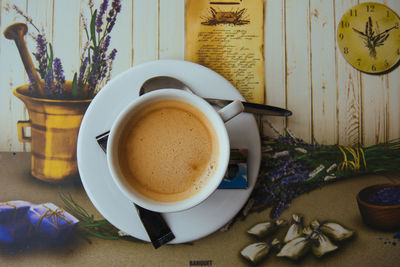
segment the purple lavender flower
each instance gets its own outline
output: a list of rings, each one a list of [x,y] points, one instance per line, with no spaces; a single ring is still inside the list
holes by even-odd
[[[108,57],[108,60],[113,61],[115,59],[117,52],[118,51],[114,48],[111,52]]]
[[[87,89],[88,95],[92,95],[95,90],[97,84],[98,78],[97,78],[98,76],[96,72],[94,71],[92,71],[89,76],[88,79],[87,83],[88,85]]]
[[[81,60],[81,66],[78,74],[76,74],[77,78],[77,89],[84,89],[83,93],[86,97],[90,97],[94,95],[99,86],[101,86],[103,82],[109,79],[103,80],[107,77],[109,77],[111,69],[112,63],[115,58],[117,52],[114,48],[109,55],[107,51],[110,45],[111,40],[110,33],[115,23],[117,15],[121,9],[121,0],[112,0],[111,7],[107,13],[107,11],[109,4],[109,0],[103,0],[98,10],[98,13],[92,13],[92,20],[95,19],[96,25],[95,29],[91,28],[90,31],[90,41],[93,49],[84,50],[85,55],[84,60]],[[105,14],[106,27],[103,26]],[[94,36],[98,36],[98,38],[91,38]],[[95,18],[95,14],[97,14]]]
[[[78,88],[82,88],[83,87],[84,79],[86,71],[86,70],[88,63],[88,57],[85,57],[81,64],[78,78]]]
[[[52,88],[53,90],[53,74],[50,70],[49,72],[45,73],[45,78],[44,76],[45,84],[46,95],[51,96],[53,95]]]
[[[93,1],[89,0],[88,4],[91,14],[91,23],[89,28],[82,16],[81,18],[88,38],[87,44],[83,50],[79,72],[74,74],[73,85],[72,91],[74,96],[81,97],[93,97],[96,92],[96,89],[109,79],[112,67],[112,63],[116,56],[118,50],[114,49],[109,53],[107,51],[110,45],[111,38],[109,34],[112,30],[116,22],[117,15],[121,12],[121,0],[102,0],[100,5],[97,11],[93,12]],[[37,62],[37,69],[40,76],[44,81],[45,85],[45,92],[48,97],[55,98],[53,97],[62,98],[64,93],[63,84],[65,84],[65,79],[63,67],[59,58],[53,58],[53,49],[51,43],[47,42],[44,34],[33,24],[32,19],[27,16],[18,8],[14,4],[13,8],[21,15],[38,31],[38,35],[34,38],[36,42],[36,50],[33,54]],[[80,90],[79,94],[77,90]]]
[[[111,38],[108,34],[103,42],[102,42],[98,51],[98,53],[94,53],[92,56],[93,68],[91,71],[88,81],[89,85],[89,92],[92,93],[96,87],[97,81],[101,81],[102,80],[107,76],[108,66],[107,60],[106,53],[110,44]]]
[[[107,35],[100,48],[100,53],[103,59],[105,58],[105,54],[110,44],[111,37],[108,35]]]
[[[55,58],[53,64],[55,77],[56,83],[55,87],[57,95],[62,95],[64,92],[64,90],[62,86],[65,84],[65,78],[63,68],[61,62],[62,61],[58,58]]]
[[[101,54],[99,53],[95,53],[92,55],[91,68],[89,71],[89,73],[87,79],[87,85],[88,83],[87,91],[89,95],[92,95],[94,92],[96,88],[97,84],[100,79],[99,79],[101,68],[102,63],[101,58]]]
[[[115,10],[116,13],[119,13],[121,10],[121,1],[119,0],[114,0],[112,4],[112,6]]]
[[[111,8],[106,19],[108,23],[107,32],[110,33],[113,28],[115,24],[117,15],[121,10],[121,4],[120,0],[114,0],[112,3],[112,10]]]
[[[45,77],[48,65],[47,64],[47,42],[42,34],[38,34],[37,38],[36,39],[37,47],[36,45],[37,53],[33,53],[34,56],[38,63],[38,70],[40,75],[42,79],[45,79]]]
[[[108,0],[104,0],[101,4],[100,7],[98,15],[97,13],[96,24],[96,31],[100,33],[101,31],[102,33],[102,27],[101,29],[103,22],[103,17],[108,7]]]
[[[376,205],[385,206],[395,205],[400,204],[400,187],[398,186],[394,186],[392,187],[385,187],[370,194],[367,199],[368,202]]]
[[[309,176],[313,167],[309,162],[297,157],[299,152],[294,149],[296,147],[308,147],[310,151],[315,148],[299,140],[289,136],[281,136],[274,141],[271,145],[273,151],[269,151],[264,158],[265,162],[261,163],[263,167],[261,171],[263,177],[261,182],[257,185],[254,191],[255,206],[263,207],[272,206],[271,217],[278,218],[285,209],[290,206],[292,200],[301,194],[318,185],[316,183],[310,186]],[[307,181],[308,187],[304,186],[305,181]],[[278,154],[282,155],[278,157],[273,156]]]

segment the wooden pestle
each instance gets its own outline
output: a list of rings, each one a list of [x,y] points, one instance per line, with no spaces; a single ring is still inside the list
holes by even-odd
[[[35,93],[42,97],[46,96],[43,85],[37,72],[35,68],[29,52],[26,45],[24,38],[28,30],[27,24],[23,23],[15,23],[10,25],[4,30],[3,34],[7,39],[14,40],[19,52],[22,61],[24,65],[25,69],[32,84],[33,88],[36,92]]]

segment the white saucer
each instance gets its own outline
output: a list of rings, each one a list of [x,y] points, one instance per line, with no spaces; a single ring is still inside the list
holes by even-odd
[[[119,75],[108,83],[97,95],[88,108],[82,121],[78,137],[77,156],[79,170],[83,185],[90,199],[101,214],[111,223],[124,232],[141,240],[150,241],[132,203],[123,195],[112,181],[108,168],[105,154],[96,141],[96,136],[110,129],[116,117],[125,106],[138,96],[139,89],[145,80],[154,76],[164,75],[176,77],[191,87],[195,93],[203,97],[245,100],[238,91],[224,78],[212,70],[197,64],[185,61],[173,60],[159,60],[138,65]],[[194,208],[181,212],[162,214],[176,237],[171,243],[182,243],[192,241],[207,236],[222,227],[236,215],[246,202],[254,187],[258,173],[261,157],[260,137],[257,124],[252,114],[243,113],[226,123],[232,148],[248,148],[248,171],[249,187],[245,189],[224,189],[218,190],[202,203]]]

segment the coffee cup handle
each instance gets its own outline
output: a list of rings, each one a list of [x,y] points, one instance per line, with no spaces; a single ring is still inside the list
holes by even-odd
[[[241,101],[239,100],[234,100],[228,105],[219,110],[218,112],[224,122],[226,122],[228,121],[242,112],[243,112],[244,108],[244,107]]]

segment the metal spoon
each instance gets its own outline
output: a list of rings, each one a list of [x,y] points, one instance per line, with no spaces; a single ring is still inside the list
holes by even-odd
[[[162,89],[168,88],[181,89],[189,92],[194,93],[190,88],[190,87],[181,81],[173,77],[167,76],[157,76],[149,79],[145,81],[139,91],[139,96],[152,91]],[[260,114],[264,115],[277,116],[291,116],[292,112],[288,110],[277,107],[266,105],[251,103],[242,101],[244,108],[244,112]],[[219,107],[223,107],[227,105],[233,101],[231,100],[219,99],[207,98],[203,98],[208,102]]]

